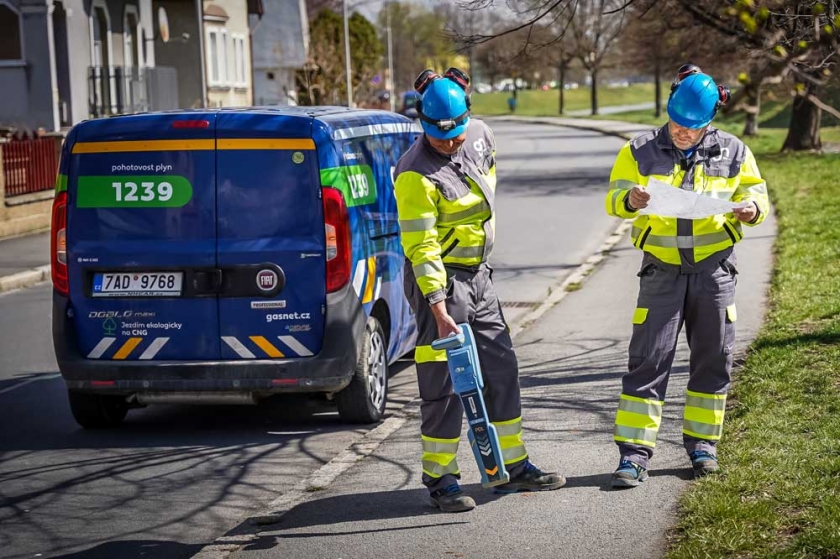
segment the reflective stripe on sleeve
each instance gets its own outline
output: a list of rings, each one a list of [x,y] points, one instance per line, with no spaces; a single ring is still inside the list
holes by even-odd
[[[399,220],[399,225],[402,233],[419,232],[427,231],[435,227],[437,220],[435,217],[426,217],[424,218],[410,219],[402,220],[404,219]]]
[[[417,278],[430,275],[437,273],[446,273],[443,264],[440,260],[435,260],[413,265],[413,269],[414,273]]]

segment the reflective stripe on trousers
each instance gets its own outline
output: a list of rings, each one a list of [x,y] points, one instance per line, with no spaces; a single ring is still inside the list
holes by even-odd
[[[683,434],[700,439],[715,441],[721,439],[726,401],[726,394],[706,394],[688,390],[684,412]]]
[[[661,420],[664,402],[630,396],[625,394],[621,394],[615,421],[614,441],[618,442],[633,443],[654,448]]]
[[[421,435],[423,448],[422,464],[423,472],[427,475],[433,478],[439,478],[447,474],[457,475],[460,473],[456,457],[460,438],[448,439],[438,439]]]
[[[502,453],[503,461],[506,465],[518,462],[527,458],[527,454],[524,443],[522,440],[522,418],[519,417],[512,420],[506,421],[492,422],[496,430],[500,445],[500,449]]]

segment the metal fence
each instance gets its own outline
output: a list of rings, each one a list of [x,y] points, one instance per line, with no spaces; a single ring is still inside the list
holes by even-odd
[[[88,68],[89,114],[95,118],[112,115],[137,113],[154,110],[178,109],[177,71],[173,68],[165,67],[146,68],[142,67],[109,67],[96,66]]]
[[[55,138],[38,138],[40,139],[14,140],[0,143],[0,156],[2,164],[6,197],[50,190],[54,188],[58,169],[58,152]]]

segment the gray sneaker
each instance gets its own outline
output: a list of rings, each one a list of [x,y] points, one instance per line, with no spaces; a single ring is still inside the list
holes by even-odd
[[[699,478],[718,471],[719,467],[716,456],[706,451],[691,451],[689,455],[692,465],[694,476],[694,478]]]
[[[561,474],[543,472],[529,461],[526,461],[523,471],[507,483],[493,488],[495,493],[510,493],[530,491],[546,491],[558,489],[566,484],[566,480]]]
[[[616,488],[631,488],[637,486],[648,479],[647,470],[640,465],[626,459],[622,459],[618,467],[611,477],[611,487]]]
[[[464,494],[457,484],[452,484],[443,489],[435,491],[430,494],[430,504],[438,508],[444,512],[463,512],[471,510],[476,507],[475,501],[470,497]]]

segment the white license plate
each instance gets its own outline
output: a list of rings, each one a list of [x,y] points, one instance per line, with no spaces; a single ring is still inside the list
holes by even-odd
[[[131,273],[95,273],[92,292],[92,297],[122,297],[178,296],[182,293],[183,272],[135,272]]]

